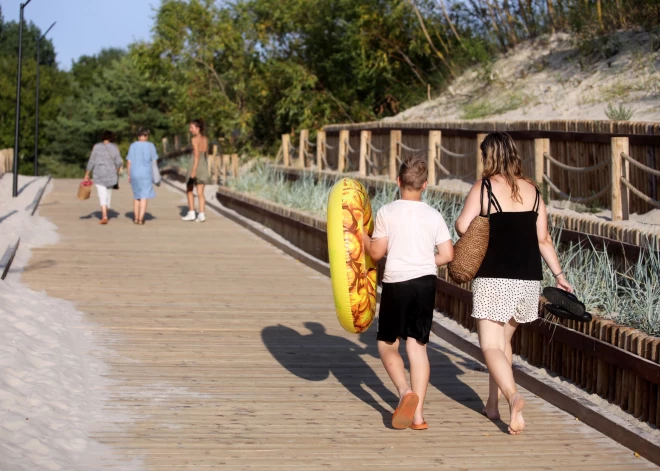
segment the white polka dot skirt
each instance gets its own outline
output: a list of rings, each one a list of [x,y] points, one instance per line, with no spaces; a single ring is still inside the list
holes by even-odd
[[[473,295],[473,310],[472,317],[506,323],[513,317],[519,323],[528,323],[537,319],[541,286],[541,281],[494,278],[478,278],[473,281],[472,287]]]

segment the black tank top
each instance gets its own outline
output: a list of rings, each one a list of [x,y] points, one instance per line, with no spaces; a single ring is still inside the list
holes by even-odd
[[[542,266],[536,227],[540,202],[540,194],[537,188],[533,210],[521,212],[503,212],[500,205],[492,191],[492,186],[489,179],[484,179],[482,185],[482,214],[483,212],[483,196],[484,186],[488,191],[489,200],[487,217],[489,217],[490,231],[489,243],[486,255],[480,268],[476,275],[477,278],[499,278],[525,280],[542,280]],[[491,214],[491,202],[494,210]]]

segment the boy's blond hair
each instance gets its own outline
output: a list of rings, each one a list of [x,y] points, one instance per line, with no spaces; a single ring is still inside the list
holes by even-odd
[[[418,191],[421,190],[424,184],[428,179],[428,168],[426,160],[418,157],[413,157],[403,161],[400,167],[398,176],[400,181],[401,187],[405,189]]]

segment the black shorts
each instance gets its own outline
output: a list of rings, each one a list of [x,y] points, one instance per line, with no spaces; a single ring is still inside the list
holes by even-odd
[[[387,342],[394,342],[399,338],[407,339],[409,337],[415,338],[419,343],[428,344],[435,305],[436,275],[429,275],[397,283],[383,283],[379,313],[377,339]]]

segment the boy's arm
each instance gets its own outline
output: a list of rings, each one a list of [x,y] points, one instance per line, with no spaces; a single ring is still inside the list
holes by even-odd
[[[436,246],[437,252],[435,255],[435,263],[437,267],[447,264],[453,260],[454,256],[454,249],[453,244],[451,239]]]
[[[387,252],[387,237],[382,237],[374,240],[365,232],[363,236],[363,241],[365,251],[376,263],[385,256]]]

